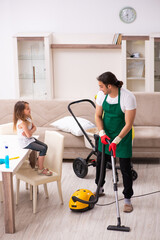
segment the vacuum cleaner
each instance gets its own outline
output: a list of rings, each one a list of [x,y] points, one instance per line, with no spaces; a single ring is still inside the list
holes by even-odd
[[[76,205],[77,207],[77,211],[82,211],[86,210],[93,209],[95,205],[98,201],[99,195],[99,190],[101,186],[102,180],[102,174],[105,162],[105,146],[106,145],[102,144],[102,157],[100,171],[100,178],[97,187],[95,196],[90,190],[82,189],[76,191],[71,197],[69,205],[71,210],[76,211]],[[109,225],[107,228],[107,230],[121,231],[128,232],[130,231],[130,228],[125,226],[121,225],[121,221],[119,208],[118,195],[118,191],[116,175],[115,164],[115,160],[113,156],[113,152],[111,149],[111,162],[112,166],[113,182],[113,187],[115,194],[116,205],[117,215],[117,225]],[[110,146],[110,141],[106,139],[106,140]],[[86,198],[87,192],[88,191],[90,192]],[[76,203],[78,202],[82,204],[80,204]],[[79,194],[76,193],[80,192],[79,193]],[[89,198],[88,199],[88,200],[85,199]],[[83,191],[85,190],[86,192]]]
[[[85,189],[78,189],[77,191],[73,193],[72,197],[70,199],[69,203],[69,207],[72,211],[79,212],[83,212],[91,209],[95,207],[93,206],[96,205],[90,202],[95,199],[95,195],[89,190]],[[87,202],[87,203],[83,203],[79,201],[75,201],[74,198],[75,197],[79,199],[82,199]],[[89,202],[91,203],[89,205],[88,202]]]

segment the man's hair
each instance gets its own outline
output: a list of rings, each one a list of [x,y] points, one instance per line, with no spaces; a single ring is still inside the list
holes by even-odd
[[[97,77],[97,80],[102,82],[102,83],[106,85],[106,87],[110,84],[115,86],[119,88],[121,88],[123,84],[123,82],[118,80],[115,75],[111,72],[106,72]]]

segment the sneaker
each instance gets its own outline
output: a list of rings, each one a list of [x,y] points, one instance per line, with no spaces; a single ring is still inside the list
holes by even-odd
[[[133,211],[133,207],[132,204],[125,204],[123,210],[123,212],[128,213],[132,212]]]

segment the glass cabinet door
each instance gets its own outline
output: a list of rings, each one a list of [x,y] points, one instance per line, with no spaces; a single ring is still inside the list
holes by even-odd
[[[160,92],[160,38],[158,38],[154,40],[154,91],[156,92]]]
[[[25,38],[23,39],[19,38],[18,41],[18,62],[20,93],[20,97],[25,97],[35,99],[45,99],[47,94],[46,87],[46,78],[45,59],[44,38],[33,38],[35,39]]]

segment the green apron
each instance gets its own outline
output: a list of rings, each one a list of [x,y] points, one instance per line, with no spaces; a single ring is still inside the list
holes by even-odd
[[[125,125],[125,115],[122,111],[120,105],[120,88],[118,91],[118,104],[109,104],[106,100],[108,95],[106,95],[105,99],[102,105],[103,111],[103,119],[104,129],[106,133],[106,135],[110,137],[111,139],[110,141],[112,142],[115,137],[120,133],[122,129]],[[125,137],[121,140],[119,144],[117,144],[116,153],[116,157],[123,158],[131,158],[132,156],[132,128]],[[109,155],[111,155],[111,153],[109,150],[109,145],[107,144],[105,148],[105,153]],[[102,151],[102,145],[100,137],[99,139],[98,149],[101,153]]]

